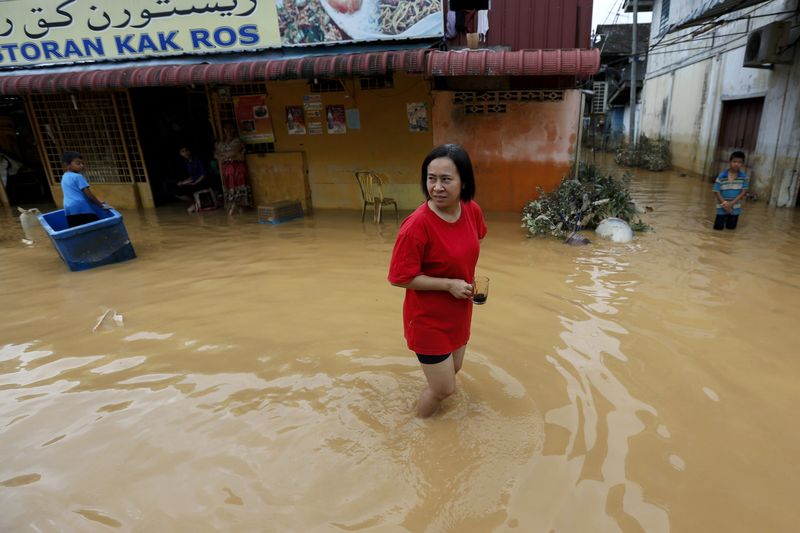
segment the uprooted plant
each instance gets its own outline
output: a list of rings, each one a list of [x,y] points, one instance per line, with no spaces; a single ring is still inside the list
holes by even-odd
[[[523,208],[522,221],[530,235],[550,235],[563,238],[576,231],[595,228],[605,218],[616,217],[627,221],[635,231],[644,231],[650,228],[638,216],[639,212],[629,193],[630,175],[626,173],[620,178],[603,173],[598,166],[581,163],[576,174],[574,170],[562,179],[561,183],[552,193],[546,193],[542,188],[537,188],[540,198],[530,202]]]

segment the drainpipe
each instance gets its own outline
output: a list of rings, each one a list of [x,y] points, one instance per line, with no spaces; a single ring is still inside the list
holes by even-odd
[[[633,15],[632,38],[631,48],[632,50],[631,65],[630,107],[629,142],[631,147],[635,147],[637,143],[635,136],[636,99],[637,85],[637,38],[638,0],[633,0]]]
[[[591,96],[594,95],[594,91],[582,89],[579,91],[580,95],[580,106],[577,136],[577,144],[575,153],[574,174],[573,178],[577,180],[579,172],[580,155],[583,133],[583,117],[585,110],[585,100],[587,95]]]

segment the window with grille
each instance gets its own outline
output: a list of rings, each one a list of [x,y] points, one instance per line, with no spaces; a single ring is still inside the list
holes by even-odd
[[[491,114],[506,113],[508,103],[519,102],[519,103],[532,102],[555,101],[563,100],[563,90],[522,90],[520,91],[467,91],[454,93],[454,104],[463,106],[465,114]]]
[[[343,82],[337,79],[315,78],[309,81],[309,89],[312,93],[335,92],[344,92],[345,90]]]
[[[594,94],[592,98],[591,109],[591,114],[605,114],[607,103],[607,93],[606,89],[607,85],[606,82],[594,82],[593,89]]]
[[[386,89],[393,88],[393,77],[390,75],[385,75],[381,76],[360,77],[360,86],[361,90],[365,90]]]
[[[659,28],[660,34],[665,33],[669,25],[670,5],[670,0],[662,0],[661,7],[660,17],[659,22]]]
[[[263,94],[267,95],[267,88],[265,83],[253,83],[251,84],[239,84],[226,86],[217,88],[216,93],[216,97],[212,103],[211,109],[215,109],[216,114],[219,119],[220,125],[228,120],[236,123],[236,117],[233,97],[240,96]],[[275,147],[274,143],[259,143],[257,144],[246,144],[246,153],[268,153],[275,152]],[[272,116],[273,128],[275,123],[276,118]]]
[[[54,183],[60,183],[63,172],[61,157],[65,151],[79,151],[86,163],[85,176],[90,183],[120,183],[147,182],[147,176],[138,142],[136,129],[131,110],[128,93],[123,91],[111,92],[91,92],[75,94],[35,94],[30,96],[30,107],[33,113],[33,125],[38,131],[43,147],[44,162]]]

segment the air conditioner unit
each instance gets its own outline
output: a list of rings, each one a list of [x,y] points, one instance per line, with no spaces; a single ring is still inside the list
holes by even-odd
[[[790,33],[790,23],[785,21],[771,23],[752,31],[748,35],[743,66],[754,68],[769,68],[775,64],[792,64],[793,58],[794,46],[791,46]]]

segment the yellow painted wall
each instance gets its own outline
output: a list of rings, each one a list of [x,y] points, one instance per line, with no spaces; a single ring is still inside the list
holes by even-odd
[[[151,192],[147,183],[97,184],[90,184],[91,192],[99,199],[116,208],[123,209],[153,208],[154,206]],[[60,185],[51,186],[54,202],[61,208],[63,208],[63,192]]]
[[[433,132],[410,132],[406,112],[406,103],[425,102],[429,105],[429,124],[432,125],[430,110],[432,106],[428,82],[421,77],[397,73],[394,77],[394,87],[390,89],[361,90],[358,80],[344,80],[346,92],[321,93],[323,105],[342,105],[360,110],[361,130],[349,130],[343,135],[328,134],[326,130],[320,135],[288,135],[285,117],[285,105],[303,106],[303,95],[311,94],[306,80],[268,82],[267,86],[269,107],[276,139],[276,152],[305,152],[313,208],[331,208],[360,209],[362,204],[354,172],[361,169],[369,169],[385,173],[392,179],[384,188],[385,195],[397,199],[401,209],[413,209],[423,200],[419,188],[420,164],[433,145]],[[324,126],[324,110],[322,120]]]

